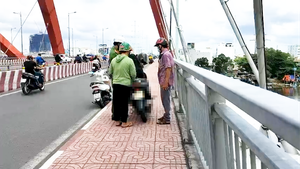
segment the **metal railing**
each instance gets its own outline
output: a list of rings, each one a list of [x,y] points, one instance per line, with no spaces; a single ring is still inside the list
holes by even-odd
[[[287,142],[297,149],[300,149],[300,102],[288,98],[272,92],[239,81],[201,68],[179,60],[175,59],[176,65],[176,83],[175,90],[180,102],[181,111],[185,113],[189,139],[197,145],[203,164],[210,169],[244,169],[249,168],[253,169],[257,168],[300,169],[300,164],[291,155],[285,152],[283,148],[278,148],[278,146],[237,113],[226,104],[226,100],[230,102],[263,125],[267,127]]]

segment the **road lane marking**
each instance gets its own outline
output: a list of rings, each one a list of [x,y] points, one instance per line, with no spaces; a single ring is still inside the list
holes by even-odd
[[[43,163],[45,164],[41,167],[39,168],[42,169],[48,169],[58,157],[62,154],[63,154],[64,151],[57,151],[53,156],[46,161],[46,163]]]

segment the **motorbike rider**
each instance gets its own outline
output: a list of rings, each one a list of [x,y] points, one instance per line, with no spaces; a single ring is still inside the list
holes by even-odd
[[[62,59],[59,54],[56,54],[55,56],[55,60],[56,64],[61,64]]]
[[[76,57],[75,56],[74,64],[77,63],[81,63],[82,61],[82,59],[78,53]]]
[[[111,62],[119,53],[118,48],[119,50],[119,45],[124,41],[123,37],[117,37],[119,38],[115,38],[113,44],[114,45],[111,49],[109,55],[109,66]]]
[[[88,62],[88,59],[85,54],[84,54],[82,58],[82,59],[84,62]]]
[[[94,67],[96,67],[95,71],[99,70],[101,68],[101,64],[100,60],[97,55],[93,58],[93,59],[92,63]]]
[[[28,57],[27,55],[27,60],[24,62],[25,72],[30,73],[36,76],[39,76],[38,83],[39,81],[39,85],[37,86],[42,87],[44,82],[43,76],[43,73],[39,71],[36,71],[34,70],[39,68],[37,63],[34,61],[32,56],[30,54]]]
[[[39,66],[44,64],[42,63],[45,63],[45,60],[42,58],[40,52],[36,58],[36,61]]]

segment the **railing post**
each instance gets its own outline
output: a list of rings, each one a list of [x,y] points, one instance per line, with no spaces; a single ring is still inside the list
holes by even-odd
[[[226,144],[225,139],[229,139],[225,137],[225,132],[224,123],[223,119],[219,117],[219,116],[213,109],[213,104],[218,103],[225,103],[225,99],[223,97],[207,86],[206,86],[207,106],[211,121],[211,133],[213,161],[213,169],[218,169],[222,168],[223,169],[227,169],[227,164],[226,151],[228,148],[226,149]]]
[[[186,143],[193,144],[193,138],[191,134],[190,116],[191,110],[190,112],[189,99],[188,95],[189,89],[188,91],[189,85],[186,80],[192,76],[187,72],[183,70],[184,89],[183,101],[184,103],[184,108],[186,112],[186,121],[185,125],[186,123],[187,134],[188,140],[186,140]]]

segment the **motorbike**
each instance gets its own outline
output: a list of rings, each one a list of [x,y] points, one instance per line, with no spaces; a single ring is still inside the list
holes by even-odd
[[[38,79],[39,79],[39,76],[36,76],[30,73],[24,72],[22,74],[22,78],[20,83],[22,91],[25,95],[28,95],[32,90],[36,90],[39,89],[40,91],[44,91],[45,89],[45,85],[40,83]],[[40,69],[35,69],[35,71],[40,71]],[[45,78],[44,77],[43,73],[41,78]],[[39,85],[41,84],[42,86]]]
[[[90,85],[94,99],[93,103],[99,105],[100,108],[103,108],[112,100],[111,87],[109,84],[110,82],[108,75],[106,74],[107,70],[103,69],[99,69],[99,70],[95,72],[91,72],[89,73],[96,77],[96,80],[91,82]]]
[[[147,79],[143,78],[138,78],[133,81],[132,88],[133,89],[131,99],[132,106],[135,108],[136,112],[140,115],[143,122],[147,122],[147,113],[151,112],[151,104],[148,104],[145,95],[146,94],[148,87],[148,83]]]
[[[154,61],[151,57],[149,60],[149,64],[152,64]]]

